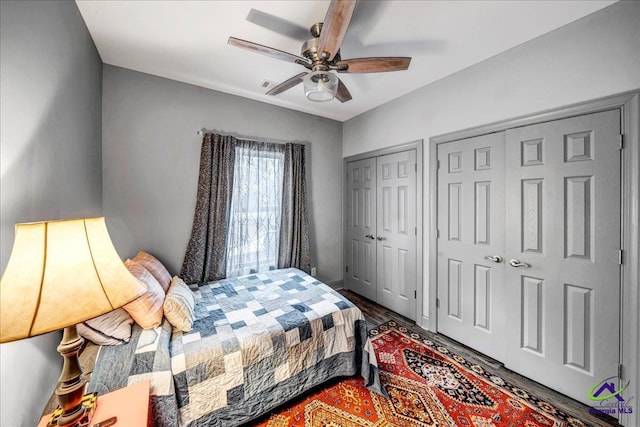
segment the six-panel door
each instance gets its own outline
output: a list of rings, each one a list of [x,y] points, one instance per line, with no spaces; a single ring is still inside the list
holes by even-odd
[[[417,229],[416,206],[416,150],[410,150],[403,152],[377,157],[377,166],[377,293],[376,302],[411,319],[416,320],[416,257]]]
[[[619,358],[620,284],[619,251],[621,247],[620,153],[618,139],[620,132],[620,113],[614,110],[513,129],[506,131],[507,193],[507,219],[506,257],[512,261],[506,269],[506,306],[513,308],[507,318],[507,367],[587,404],[594,404],[588,397],[589,390],[600,381],[616,376]]]
[[[376,172],[376,158],[371,158],[347,163],[347,197],[346,260],[345,284],[348,289],[375,301],[377,292],[376,283],[376,229],[377,225],[376,212]]]
[[[504,316],[505,312],[504,295],[504,198],[504,133],[496,133],[442,144],[438,148],[438,265],[438,331],[470,346],[498,360],[504,360]]]

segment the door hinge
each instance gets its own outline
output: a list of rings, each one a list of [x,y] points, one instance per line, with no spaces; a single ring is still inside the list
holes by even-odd
[[[619,148],[621,151],[624,147],[624,136],[625,135],[621,134],[619,136]]]
[[[436,298],[436,308],[439,308],[440,307],[440,303],[439,298]]]
[[[436,238],[439,239],[440,237],[440,231],[438,228],[436,231]]]
[[[623,366],[624,365],[620,364],[618,366],[618,377],[619,379],[623,379]]]
[[[618,253],[618,260],[620,265],[624,264],[623,263],[623,250],[619,250]]]
[[[436,170],[439,170],[440,168],[440,162],[441,161],[437,160],[436,165]]]
[[[417,299],[417,290],[414,290],[414,299]]]
[[[350,271],[349,270],[348,264],[346,267],[346,272]]]
[[[417,172],[417,163],[414,164],[415,168],[415,172]]]
[[[414,227],[414,233],[417,237],[417,227]]]

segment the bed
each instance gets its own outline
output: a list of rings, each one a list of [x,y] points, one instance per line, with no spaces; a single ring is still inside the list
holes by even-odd
[[[325,284],[297,269],[285,269],[190,286],[195,298],[195,321],[190,332],[174,331],[166,319],[159,328],[144,330],[135,325],[129,344],[100,347],[88,390],[101,394],[145,380],[150,380],[152,417],[156,426],[231,426],[250,422],[300,394],[334,377],[360,375],[369,389],[381,394],[386,394],[381,387],[375,355],[368,337],[364,317],[356,306]]]

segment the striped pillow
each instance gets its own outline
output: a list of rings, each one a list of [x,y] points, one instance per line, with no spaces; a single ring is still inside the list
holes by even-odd
[[[146,252],[140,251],[133,260],[133,261],[141,264],[145,269],[149,271],[158,282],[161,286],[164,292],[166,293],[168,289],[171,282],[171,276],[167,269],[164,266],[158,259]]]
[[[163,305],[165,294],[162,288],[156,279],[140,264],[130,260],[126,260],[125,265],[133,275],[147,286],[147,292],[133,301],[127,304],[123,307],[135,321],[139,325],[144,329],[150,329],[158,327],[161,324],[163,315]]]
[[[164,315],[174,328],[180,331],[187,332],[191,330],[195,318],[194,309],[195,302],[193,294],[189,288],[181,278],[175,276],[172,280],[163,305],[164,311]]]

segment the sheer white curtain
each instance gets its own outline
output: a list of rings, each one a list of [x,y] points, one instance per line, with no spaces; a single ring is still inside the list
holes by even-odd
[[[282,198],[284,155],[285,149],[284,145],[249,141],[238,141],[236,148],[226,253],[226,276],[231,277],[275,269],[278,265],[279,244],[282,209]]]

